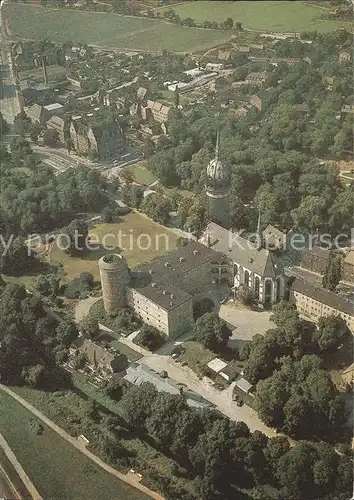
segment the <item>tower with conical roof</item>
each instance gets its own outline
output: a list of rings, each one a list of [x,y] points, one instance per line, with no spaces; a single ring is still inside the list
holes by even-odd
[[[230,180],[228,169],[223,164],[220,159],[220,135],[218,131],[217,138],[215,156],[208,165],[207,170],[206,191],[208,207],[207,205],[209,220],[215,222],[228,230],[230,227]]]

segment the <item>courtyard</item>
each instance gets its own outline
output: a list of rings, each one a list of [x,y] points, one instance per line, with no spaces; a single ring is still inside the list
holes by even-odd
[[[232,302],[229,302],[220,306],[219,315],[223,320],[225,320],[232,332],[232,335],[229,341],[229,347],[239,349],[246,342],[250,341],[254,335],[259,334],[264,335],[267,330],[276,326],[270,320],[271,313],[268,311],[255,311]]]

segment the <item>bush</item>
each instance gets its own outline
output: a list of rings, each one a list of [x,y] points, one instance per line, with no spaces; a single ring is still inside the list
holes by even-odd
[[[98,321],[94,318],[93,318],[88,315],[81,321],[80,327],[83,335],[87,338],[92,339],[96,338],[99,334],[100,332],[99,325]]]
[[[44,428],[36,419],[32,418],[29,421],[29,426],[31,431],[36,435],[42,435],[44,431]]]
[[[92,289],[94,282],[92,274],[88,273],[82,273],[78,277],[73,279],[71,282],[66,285],[64,292],[65,297],[69,299],[73,299],[78,298],[82,299],[87,297]]]
[[[148,325],[144,325],[141,329],[139,333],[135,338],[133,342],[138,345],[140,345],[150,350],[150,351],[154,351],[160,348],[165,342],[165,337],[157,329],[153,327]]]
[[[110,207],[108,206],[104,208],[102,212],[102,219],[104,223],[112,223],[114,216],[114,210]]]

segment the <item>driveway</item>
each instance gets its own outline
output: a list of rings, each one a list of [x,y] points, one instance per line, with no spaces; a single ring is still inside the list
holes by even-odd
[[[222,391],[215,389],[206,378],[200,380],[194,372],[188,367],[174,361],[169,354],[175,346],[190,338],[190,332],[185,335],[177,339],[173,342],[168,342],[160,349],[158,353],[153,353],[133,343],[131,335],[127,337],[120,337],[120,341],[143,356],[138,362],[139,363],[151,368],[159,373],[165,370],[171,379],[183,384],[200,395],[211,403],[232,420],[237,421],[243,421],[247,424],[251,431],[259,430],[271,438],[277,435],[274,430],[268,427],[260,420],[255,411],[246,405],[239,407],[232,400],[232,394],[234,383]],[[238,318],[238,325],[244,325],[249,327],[249,320],[247,315],[244,319],[243,313],[251,313],[251,316],[257,315],[257,321],[269,323],[269,313],[257,313],[232,306],[227,305],[221,306],[224,317],[234,321],[234,318]],[[75,314],[75,321],[80,322],[87,313],[92,305],[98,298],[90,297],[79,302],[76,307]],[[110,329],[100,324],[100,328],[104,330],[111,331]],[[253,336],[248,334],[250,339]]]
[[[168,373],[169,377],[180,383],[184,384],[210,402],[225,415],[234,421],[244,421],[248,426],[252,432],[258,430],[270,437],[274,437],[278,435],[274,430],[266,426],[259,418],[254,410],[247,406],[238,407],[236,403],[232,401],[232,393],[234,385],[233,383],[226,389],[220,392],[211,385],[206,378],[199,380],[195,373],[189,368],[173,361],[172,357],[149,353],[149,356],[143,357],[139,363],[149,367],[159,373],[164,370]]]
[[[96,302],[102,298],[100,297],[89,297],[86,299],[84,299],[77,303],[76,307],[75,308],[75,322],[79,324],[88,313],[92,305]]]

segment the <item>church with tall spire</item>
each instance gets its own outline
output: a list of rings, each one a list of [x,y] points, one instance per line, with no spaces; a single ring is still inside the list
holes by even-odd
[[[203,244],[218,253],[225,255],[223,266],[215,283],[228,283],[237,296],[237,290],[241,287],[249,287],[258,303],[270,304],[280,300],[286,295],[285,279],[282,265],[275,252],[265,248],[265,240],[269,232],[271,237],[275,237],[277,232],[281,234],[281,238],[286,236],[269,224],[263,232],[261,225],[261,212],[259,211],[256,233],[253,233],[252,239],[247,239],[231,229],[230,204],[230,172],[220,158],[220,135],[218,131],[216,145],[215,156],[207,166],[206,185],[207,208],[209,221],[204,233],[199,240]]]
[[[220,158],[220,134],[218,131],[217,136],[215,155],[214,159],[211,160],[207,167],[206,185],[207,207],[209,221],[214,222],[227,229],[230,229],[230,177],[228,168],[223,164]]]

